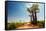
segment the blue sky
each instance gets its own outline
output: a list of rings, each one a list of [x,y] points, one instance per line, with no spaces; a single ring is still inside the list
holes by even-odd
[[[17,21],[22,20],[22,22],[26,21],[25,22],[31,21],[30,20],[29,14],[30,14],[27,10],[27,8],[31,7],[33,3],[27,3],[15,2],[8,2],[8,6],[7,4],[8,8],[8,21]],[[39,13],[37,13],[37,16],[38,20],[44,20],[44,4],[39,4]]]

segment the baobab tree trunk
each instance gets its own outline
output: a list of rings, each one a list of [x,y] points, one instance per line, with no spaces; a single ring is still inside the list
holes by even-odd
[[[37,17],[36,12],[34,12],[36,13],[32,12],[32,24],[35,24],[33,25],[37,24]]]
[[[32,24],[34,24],[34,14],[32,10]]]
[[[35,11],[35,24],[37,24],[37,15]]]

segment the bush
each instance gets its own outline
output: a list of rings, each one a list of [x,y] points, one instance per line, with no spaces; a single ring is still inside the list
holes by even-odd
[[[12,30],[16,28],[15,23],[12,23],[8,24],[8,30]]]
[[[45,26],[45,22],[43,21],[37,21],[37,25],[38,24],[40,28],[44,28]]]

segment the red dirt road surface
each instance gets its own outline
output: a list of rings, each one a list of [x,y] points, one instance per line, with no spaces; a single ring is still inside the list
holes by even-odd
[[[17,29],[29,29],[32,28],[30,29],[35,28],[39,28],[39,26],[28,23],[25,24],[20,27],[16,28]]]

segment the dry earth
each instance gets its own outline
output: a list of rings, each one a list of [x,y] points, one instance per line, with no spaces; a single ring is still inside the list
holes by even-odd
[[[25,24],[20,27],[19,27],[15,29],[30,29],[35,28],[39,28],[39,26],[38,25],[34,25],[29,23],[27,23]]]

